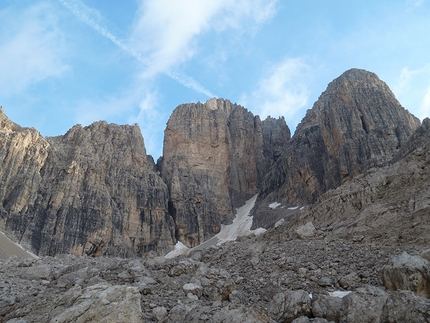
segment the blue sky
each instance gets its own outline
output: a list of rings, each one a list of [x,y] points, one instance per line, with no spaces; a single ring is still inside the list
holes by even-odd
[[[140,124],[147,152],[157,158],[162,154],[163,134],[167,120],[175,107],[182,103],[204,101],[215,96],[243,105],[263,119],[267,116],[284,116],[292,131],[331,81],[349,68],[361,68],[374,72],[389,85],[402,105],[421,119],[430,114],[430,0],[381,0],[377,1],[315,0],[105,0],[0,0],[0,76],[0,104],[10,119],[23,126],[34,127],[45,136],[61,135],[78,122],[84,126],[100,120],[121,124]]]

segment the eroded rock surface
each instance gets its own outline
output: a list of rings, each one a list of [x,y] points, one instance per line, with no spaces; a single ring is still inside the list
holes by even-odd
[[[147,162],[143,139],[138,126],[120,126],[103,122],[98,122],[84,128],[78,125],[69,130],[64,136],[44,138],[34,129],[23,128],[11,123],[3,113],[0,132],[2,148],[0,154],[0,180],[2,184],[0,190],[1,228],[12,234],[19,242],[37,254],[44,255],[54,255],[64,253],[99,256],[104,254],[126,256],[143,253],[153,249],[162,252],[170,251],[175,243],[173,219],[167,213],[168,190],[166,185]]]
[[[283,119],[269,118],[262,123],[259,118],[240,106],[223,99],[212,99],[204,103],[181,105],[174,110],[166,126],[161,173],[164,180],[168,185],[170,194],[169,205],[169,212],[175,218],[177,239],[192,248],[219,232],[221,224],[231,223],[234,207],[241,206],[246,200],[258,192],[263,177],[271,165],[279,156],[285,143],[289,138],[289,130]]]
[[[396,290],[410,290],[419,295],[425,297],[430,298],[430,262],[418,256],[412,256],[405,252],[400,255],[393,257],[391,263],[383,267],[381,274],[382,281],[387,289],[395,291]]]
[[[420,125],[420,121],[402,107],[386,84],[373,73],[357,69],[351,69],[330,83],[297,127],[296,131],[284,152],[268,175],[262,186],[259,205],[263,207],[275,201],[284,203],[288,206],[301,206],[314,203],[321,194],[346,182],[373,166],[380,166],[391,159]],[[272,225],[279,219],[275,218],[264,218],[264,212],[255,212],[255,227]]]

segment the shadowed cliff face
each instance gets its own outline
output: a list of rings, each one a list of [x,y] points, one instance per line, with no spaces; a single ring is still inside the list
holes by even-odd
[[[283,118],[276,119],[269,117],[263,121],[242,107],[222,99],[212,99],[204,103],[179,105],[173,112],[165,129],[164,154],[155,167],[153,160],[146,155],[142,136],[137,126],[121,126],[99,122],[87,127],[76,126],[63,136],[44,138],[34,129],[23,128],[12,122],[0,111],[0,229],[12,234],[21,243],[39,255],[74,254],[128,256],[154,251],[164,255],[179,240],[192,248],[219,232],[221,225],[231,223],[235,209],[259,191],[260,195],[254,215],[253,229],[260,226],[268,227],[276,222],[286,209],[271,210],[268,205],[273,202],[281,202],[286,206],[301,206],[314,203],[324,192],[340,186],[372,167],[386,164],[397,153],[397,161],[411,152],[405,143],[411,137],[410,146],[421,143],[425,128],[410,136],[421,123],[401,106],[387,86],[375,74],[353,68],[332,82],[300,123],[293,138]]]
[[[219,232],[221,224],[231,221],[234,207],[241,205],[248,198],[257,193],[263,177],[289,137],[289,130],[283,119],[269,119],[265,130],[259,118],[240,106],[221,99],[212,99],[204,103],[182,105],[176,108],[169,119],[165,133],[162,169],[161,173],[164,180],[168,184],[170,195],[169,210],[175,220],[178,240],[193,247]],[[265,149],[263,142],[267,145]]]
[[[167,187],[158,175],[148,168],[143,140],[138,126],[125,126],[109,125],[105,122],[98,122],[88,127],[74,126],[66,135],[43,139],[35,129],[19,129],[15,131],[4,125],[1,130],[2,157],[0,156],[2,185],[0,192],[2,199],[3,226],[17,237],[22,244],[29,245],[34,252],[43,255],[53,255],[61,253],[84,254],[97,256],[102,255],[129,256],[153,250],[165,253],[174,246],[174,224],[167,212],[168,191]]]
[[[276,164],[269,172],[262,186],[259,206],[263,208],[272,202],[277,201],[293,206],[313,204],[321,194],[346,182],[373,166],[379,166],[391,159],[398,150],[420,124],[419,120],[402,107],[386,84],[373,73],[357,69],[353,69],[346,72],[329,84],[327,89],[320,97],[298,126],[296,132]],[[262,210],[256,212],[254,227],[272,225],[277,218],[269,220]]]

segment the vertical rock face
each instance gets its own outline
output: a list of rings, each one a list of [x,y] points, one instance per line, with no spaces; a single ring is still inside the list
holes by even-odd
[[[23,128],[12,122],[8,119],[0,107],[0,214],[0,227],[4,229],[9,219],[9,214],[27,214],[28,210],[35,204],[38,190],[42,180],[40,172],[48,156],[48,152],[50,145],[35,129]]]
[[[267,164],[265,169],[269,170],[272,165],[282,154],[287,146],[288,142],[291,137],[290,129],[286,125],[284,117],[276,119],[269,116],[262,122],[263,138],[263,154]]]
[[[338,186],[373,166],[381,165],[392,157],[420,124],[419,120],[401,106],[385,83],[373,73],[357,69],[351,69],[330,83],[328,87],[298,126],[294,135],[283,154],[268,175],[263,185],[262,194],[266,199],[265,203],[280,201],[292,205],[303,205],[315,202],[318,196],[328,190]]]
[[[283,119],[267,121],[267,127],[265,131],[259,118],[240,106],[223,99],[212,99],[203,104],[185,104],[176,108],[169,119],[165,132],[162,168],[161,173],[164,180],[168,184],[170,193],[169,210],[175,220],[178,239],[189,246],[195,246],[217,233],[220,229],[220,225],[229,221],[233,212],[233,207],[237,206],[256,193],[273,157],[277,155],[281,142],[289,139],[289,130]],[[263,153],[263,142],[274,142],[273,148],[269,147]]]
[[[142,136],[137,126],[120,126],[99,122],[84,128],[79,125],[72,128],[66,135],[44,139],[33,129],[20,129],[4,121],[0,132],[2,149],[0,158],[1,180],[0,196],[2,203],[2,211],[3,227],[14,234],[23,244],[30,245],[35,254],[52,255],[63,253],[124,256],[142,253],[151,250],[163,252],[170,250],[174,243],[174,224],[167,212],[168,191],[167,187],[159,176],[154,173],[148,165]]]

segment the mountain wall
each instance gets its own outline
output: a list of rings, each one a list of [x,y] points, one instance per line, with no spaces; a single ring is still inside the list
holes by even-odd
[[[196,246],[218,233],[222,225],[231,223],[236,208],[258,192],[260,196],[254,211],[253,228],[271,226],[288,211],[288,207],[314,204],[322,194],[346,183],[375,166],[379,167],[403,158],[425,139],[426,127],[414,131],[420,126],[420,121],[401,106],[385,83],[374,74],[363,70],[351,69],[332,81],[303,119],[292,138],[284,118],[268,118],[263,121],[243,107],[223,99],[212,99],[202,103],[180,105],[173,111],[165,130],[163,157],[155,164],[152,157],[146,155],[143,138],[137,126],[120,126],[103,122],[97,122],[87,127],[75,126],[63,136],[43,138],[35,129],[23,128],[12,122],[0,110],[0,227],[38,255],[52,255],[66,253],[97,256],[104,255],[122,256],[141,255],[152,250],[162,255],[171,250],[176,242],[180,241],[190,247]],[[285,209],[272,210],[269,205],[274,202],[282,203]]]
[[[270,118],[263,122],[243,107],[222,99],[212,99],[204,103],[179,105],[173,112],[166,126],[161,172],[162,177],[169,187],[169,213],[175,218],[177,239],[189,246],[194,247],[219,232],[221,225],[231,222],[235,207],[240,206],[247,199],[258,192],[263,177],[280,153],[284,145],[290,138],[290,133],[284,119],[276,119]]]
[[[30,247],[35,254],[50,255],[65,253],[97,256],[104,255],[129,256],[153,250],[164,252],[171,250],[175,242],[173,220],[167,213],[168,192],[166,184],[162,180],[148,165],[143,139],[138,126],[119,126],[100,121],[84,128],[78,125],[69,130],[64,136],[44,138],[34,129],[22,128],[10,122],[1,110],[0,142],[2,146],[0,158],[0,191],[2,228],[13,234],[20,243]]]
[[[371,169],[358,176],[349,182],[335,189],[322,194],[314,204],[305,208],[291,219],[282,234],[284,236],[294,236],[294,229],[308,222],[312,222],[315,227],[347,239],[354,237],[367,240],[368,242],[383,241],[388,245],[408,244],[412,246],[428,246],[430,239],[429,231],[430,225],[430,119],[425,119],[423,123],[405,144],[392,160],[385,167]]]
[[[259,204],[261,209],[255,212],[254,227],[273,225],[278,218],[266,216],[267,205],[275,201],[291,206],[301,206],[311,204],[324,192],[337,187],[374,166],[380,166],[392,158],[419,126],[421,122],[401,106],[387,85],[373,73],[358,69],[350,69],[330,83],[297,127],[296,132],[279,159],[269,172],[262,185]]]

